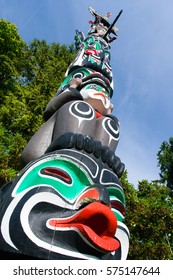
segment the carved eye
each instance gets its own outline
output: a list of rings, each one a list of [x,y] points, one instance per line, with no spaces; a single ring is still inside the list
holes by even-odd
[[[73,76],[73,78],[81,78],[81,80],[84,76],[85,78],[85,74],[81,72],[77,72],[79,73],[75,73]]]
[[[59,168],[52,167],[49,167],[41,169],[40,173],[45,175],[54,177],[59,179],[63,181],[68,184],[71,184],[72,183],[72,179],[71,177],[68,173],[63,170]]]

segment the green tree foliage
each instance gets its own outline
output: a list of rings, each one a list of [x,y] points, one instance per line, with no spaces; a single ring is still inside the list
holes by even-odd
[[[150,183],[146,180],[139,182],[137,189],[134,189],[133,185],[130,184],[127,179],[127,175],[126,173],[123,175],[122,182],[125,193],[127,206],[126,226],[127,225],[130,231],[130,247],[128,259],[134,259],[147,260],[145,259],[160,260],[173,259],[173,203],[172,198],[168,195],[169,193],[168,188],[155,182]]]
[[[158,159],[158,164],[160,168],[161,174],[160,172],[161,181],[162,183],[166,183],[167,187],[171,190],[171,194],[173,195],[173,137],[170,137],[169,142],[169,143],[166,141],[163,142],[157,155]]]
[[[7,92],[9,90],[13,90],[15,83],[21,68],[22,53],[23,45],[24,47],[24,42],[20,37],[17,31],[17,27],[9,22],[2,19],[0,21],[0,76],[0,101],[3,102],[3,93]]]
[[[13,179],[17,172],[20,168],[20,155],[21,147],[24,147],[26,144],[26,142],[19,133],[14,134],[10,133],[5,129],[1,123],[0,124],[0,184],[1,186],[12,179]]]
[[[43,112],[50,98],[55,95],[56,92],[64,77],[65,72],[74,55],[73,51],[70,52],[66,46],[57,44],[48,45],[44,40],[40,41],[35,39],[29,45],[24,47],[22,51],[23,55],[21,62],[22,66],[17,78],[15,85],[11,91],[10,89],[6,92],[2,91],[1,97],[3,100],[1,107],[1,112],[0,120],[5,126],[9,131],[9,129],[14,132],[20,132],[24,138],[28,141],[43,123]]]
[[[0,181],[1,185],[13,178],[20,168],[20,155],[26,144],[32,136],[40,127],[43,123],[43,112],[49,100],[54,96],[62,81],[67,68],[74,56],[74,51],[73,44],[69,47],[55,43],[48,45],[45,40],[34,40],[28,45],[21,39],[17,31],[17,27],[9,22],[2,19],[0,22],[0,102],[0,146],[1,150],[0,169]]]
[[[43,123],[43,112],[49,100],[54,96],[62,81],[67,68],[74,56],[74,49],[72,44],[68,47],[55,43],[48,45],[45,40],[33,40],[30,44],[26,44],[20,37],[17,31],[17,27],[9,22],[0,19],[0,126],[0,186],[12,179],[20,169],[20,155],[27,142]],[[131,236],[130,241],[130,246],[129,259],[173,259],[172,252],[172,227],[173,223],[172,204],[171,196],[168,196],[168,188],[163,185],[155,183],[150,183],[145,180],[139,183],[138,189],[136,189],[127,181],[127,172],[125,172],[122,178],[122,182],[125,193],[127,205],[127,212],[126,223],[129,228]],[[171,183],[170,177],[165,177],[170,169],[169,162],[173,159],[168,156],[172,151],[172,142],[163,145],[159,154],[159,162],[164,182]]]

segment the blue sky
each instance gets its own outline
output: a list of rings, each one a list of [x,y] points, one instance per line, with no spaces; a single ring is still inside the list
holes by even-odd
[[[173,112],[172,108],[173,104],[173,0],[167,0],[62,0],[0,0],[0,18],[4,18],[17,25],[19,34],[26,42],[30,42],[35,38],[40,39],[44,39],[49,43],[57,42],[63,44],[70,44],[74,42],[74,33],[76,29],[83,31],[86,36],[89,26],[88,21],[93,18],[88,11],[88,7],[91,6],[103,15],[109,10],[112,14],[110,20],[113,20],[120,10],[124,10],[116,25],[119,29],[118,35],[118,39],[112,43],[111,52],[111,65],[113,69],[115,87],[113,101],[115,108],[113,113],[120,119],[121,129],[120,141],[116,153],[126,165],[129,181],[136,186],[141,179],[154,180],[159,178],[159,170],[157,166],[157,153],[163,141],[168,141],[173,134]]]

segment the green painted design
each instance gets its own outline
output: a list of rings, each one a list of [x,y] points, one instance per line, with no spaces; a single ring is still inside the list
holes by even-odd
[[[89,62],[93,63],[97,63],[98,67],[102,64],[101,60],[96,58],[92,56],[89,56],[88,59]]]
[[[69,74],[64,80],[61,85],[60,88],[65,87],[63,86],[69,85],[71,80],[75,78],[81,78],[81,79],[87,76],[92,72],[90,71],[85,68],[79,68]]]
[[[111,209],[114,214],[116,217],[117,221],[122,222],[124,221],[124,217],[119,214],[118,212],[113,209]]]
[[[105,50],[109,51],[109,47],[105,40],[104,40],[100,37],[94,36],[90,36],[88,37],[83,41],[83,45],[85,50],[88,49],[93,49],[99,51],[107,51]]]
[[[102,51],[101,45],[99,41],[97,39],[97,42],[93,36],[90,37],[86,38],[83,43],[84,43],[84,48],[85,50],[89,48],[90,49],[94,49],[98,51]]]
[[[20,179],[17,185],[16,194],[18,194],[25,190],[34,186],[50,186],[59,192],[62,196],[71,200],[75,199],[86,187],[92,184],[92,181],[86,173],[79,164],[74,164],[72,161],[56,157],[56,158],[51,157],[49,158],[45,158],[34,164],[26,171]],[[51,168],[57,168],[68,173],[72,180],[72,182],[70,185],[66,183],[62,180],[49,175],[41,174],[40,171],[45,168]]]
[[[113,197],[117,197],[123,204],[125,207],[125,198],[123,190],[121,190],[113,186],[109,186],[108,189],[109,195]]]
[[[100,86],[96,84],[91,84],[87,85],[82,89],[87,90],[95,90],[97,92],[101,92],[108,96],[109,98],[110,93],[109,95],[108,91],[105,90],[105,88]]]

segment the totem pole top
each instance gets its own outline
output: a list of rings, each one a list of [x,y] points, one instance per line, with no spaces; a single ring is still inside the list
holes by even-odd
[[[121,9],[119,13],[111,24],[108,20],[111,14],[110,12],[107,12],[105,16],[103,16],[97,12],[91,7],[89,7],[89,11],[95,18],[94,22],[92,21],[88,21],[93,25],[100,25],[104,26],[105,31],[104,34],[102,34],[103,39],[110,43],[111,42],[117,38],[117,34],[115,33],[119,30],[118,29],[115,25],[115,24],[119,18],[122,12],[122,10]],[[110,36],[110,35],[111,33],[115,35],[112,39]]]
[[[95,17],[95,19],[94,23],[96,23],[98,19],[99,19],[102,24],[109,29],[111,27],[110,33],[114,33],[112,34],[116,35],[116,33],[118,30],[119,29],[115,26],[114,26],[116,21],[117,21],[122,12],[122,10],[120,11],[118,15],[115,19],[113,23],[111,23],[108,21],[110,16],[111,16],[111,13],[109,12],[107,12],[105,16],[103,16],[96,11],[91,7],[88,8],[90,13]]]

